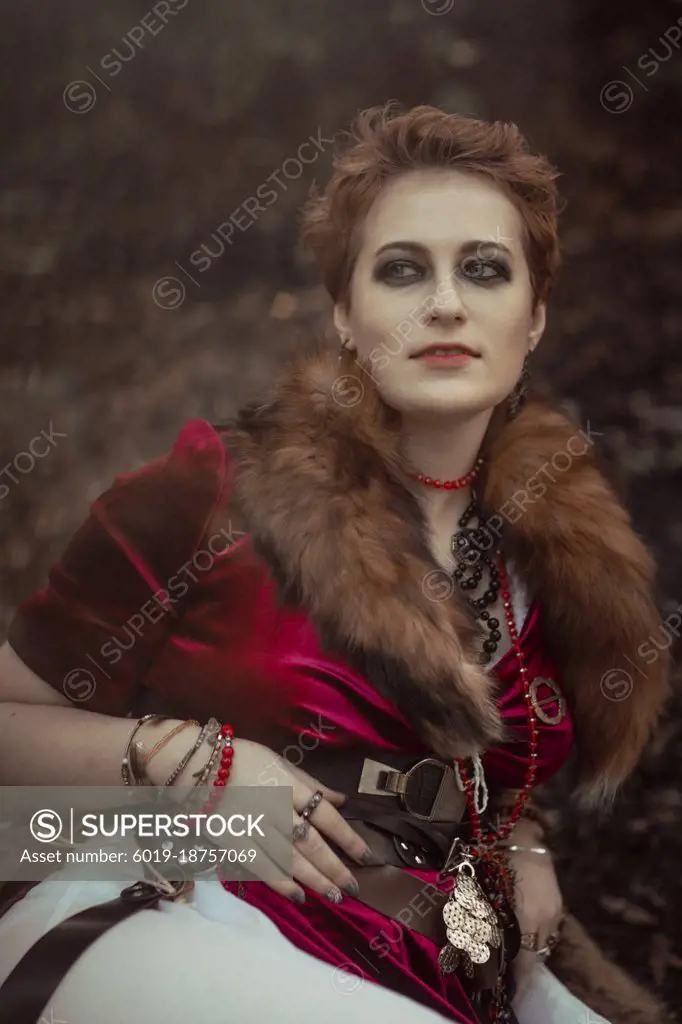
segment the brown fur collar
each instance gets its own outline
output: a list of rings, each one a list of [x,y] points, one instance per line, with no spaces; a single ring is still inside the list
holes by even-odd
[[[246,518],[256,550],[267,560],[286,602],[307,609],[327,650],[342,653],[400,708],[435,752],[448,759],[483,749],[502,736],[494,699],[495,676],[481,670],[473,643],[479,631],[459,590],[438,601],[426,581],[448,580],[428,550],[422,509],[405,485],[405,467],[399,451],[399,417],[380,397],[372,381],[346,353],[340,365],[336,355],[318,346],[288,367],[264,401],[242,408],[228,442],[236,457],[235,496]],[[575,720],[583,796],[591,801],[612,793],[636,763],[656,721],[668,692],[669,658],[665,650],[633,680],[632,663],[643,665],[636,649],[660,628],[660,619],[651,595],[654,569],[651,558],[596,463],[594,449],[569,419],[544,399],[531,398],[512,422],[498,406],[487,432],[483,449],[487,457],[478,494],[491,524],[503,520],[502,545],[543,607],[545,640],[560,667],[562,683]],[[524,509],[509,500],[521,490],[530,494]]]

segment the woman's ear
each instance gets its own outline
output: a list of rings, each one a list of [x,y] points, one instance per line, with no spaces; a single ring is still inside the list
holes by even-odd
[[[348,336],[350,333],[347,312],[344,306],[340,303],[334,304],[333,316],[334,325],[341,338]]]
[[[539,302],[534,310],[528,337],[531,353],[536,348],[540,341],[544,332],[546,324],[546,306],[545,302]]]

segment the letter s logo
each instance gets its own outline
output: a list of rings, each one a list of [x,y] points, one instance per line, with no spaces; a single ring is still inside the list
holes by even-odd
[[[30,821],[29,828],[33,838],[40,842],[52,842],[58,838],[61,834],[63,829],[63,824],[59,815],[56,811],[49,809],[43,809],[34,813]]]

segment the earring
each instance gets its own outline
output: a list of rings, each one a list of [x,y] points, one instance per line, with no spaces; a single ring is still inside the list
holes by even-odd
[[[348,349],[351,339],[351,334],[348,332],[344,332],[341,334],[340,345],[340,352],[338,358],[338,360],[340,363],[343,357],[344,351]]]
[[[521,374],[508,398],[507,417],[510,420],[516,417],[527,400],[528,392],[528,385],[531,374],[529,366],[530,352],[524,358]]]

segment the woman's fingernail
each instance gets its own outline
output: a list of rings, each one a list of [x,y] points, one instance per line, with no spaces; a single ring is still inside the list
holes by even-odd
[[[301,904],[305,903],[306,899],[305,894],[301,891],[295,891],[292,895],[292,899]]]
[[[355,897],[359,894],[360,888],[358,883],[355,879],[350,882],[344,885],[343,888],[345,892],[354,897]]]
[[[343,901],[343,896],[340,890],[335,886],[331,886],[327,891],[325,895],[328,900],[333,903],[337,904]]]
[[[364,865],[371,866],[385,866],[386,861],[372,852],[368,847],[359,858]]]

